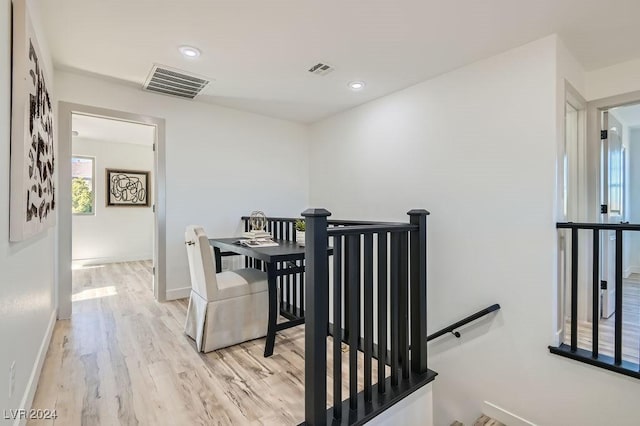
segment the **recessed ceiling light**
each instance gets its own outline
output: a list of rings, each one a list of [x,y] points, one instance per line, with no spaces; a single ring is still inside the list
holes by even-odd
[[[184,56],[188,58],[194,58],[199,57],[201,53],[200,50],[194,47],[184,45],[186,46],[180,46],[179,49],[180,53]]]
[[[365,87],[365,83],[361,81],[353,81],[348,84],[349,88],[355,91],[361,90]]]

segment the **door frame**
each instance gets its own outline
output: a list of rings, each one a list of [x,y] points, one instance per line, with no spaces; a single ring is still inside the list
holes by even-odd
[[[559,110],[562,114],[558,116],[560,131],[558,150],[557,177],[557,213],[558,221],[571,221],[576,222],[585,221],[586,217],[584,210],[586,206],[586,140],[587,102],[581,95],[568,81],[564,80],[563,102]],[[567,276],[569,266],[567,261],[570,257],[571,244],[567,241],[565,233],[560,232],[558,236],[557,246],[558,260],[558,282],[556,298],[557,302],[555,307],[557,318],[555,336],[557,344],[564,342],[566,320],[565,316],[569,308],[570,298],[567,294],[568,289]],[[577,113],[576,146],[570,148],[567,144],[567,128],[566,124],[567,104],[571,105]],[[586,250],[582,248],[587,241],[581,241],[579,253],[580,259],[580,268],[579,277],[586,276],[583,271],[587,266]],[[587,320],[589,301],[581,297],[579,301],[579,316],[580,320]],[[569,197],[567,215],[564,214],[564,193],[566,183]],[[567,182],[564,181],[565,173],[569,173]],[[565,166],[564,159],[566,154],[568,161]],[[580,294],[590,294],[586,290]]]
[[[601,163],[601,155],[602,155],[600,131],[603,125],[601,117],[603,112],[607,111],[612,108],[636,104],[640,103],[640,91],[635,91],[629,93],[607,97],[591,101],[587,103],[587,141],[588,147],[587,151],[588,189],[587,195],[588,199],[588,220],[598,224],[601,220],[600,207],[602,196],[601,182],[602,178]],[[600,270],[602,274],[602,268]]]
[[[133,113],[80,104],[59,101],[58,106],[58,192],[57,262],[56,283],[56,296],[58,319],[70,319],[72,312],[72,274],[71,270],[72,258],[71,162],[72,152],[72,114],[79,114],[155,126],[156,131],[154,156],[155,170],[153,180],[155,213],[154,236],[154,296],[157,301],[162,302],[166,301],[166,178],[165,119]]]
[[[624,162],[624,147],[622,137],[617,131],[613,133],[614,124],[621,125],[613,114],[607,109],[603,109],[598,115],[600,119],[600,130],[607,130],[607,138],[601,138],[600,177],[600,183],[599,187],[601,191],[600,203],[607,205],[608,209],[607,213],[600,213],[599,222],[612,223],[618,223],[624,219],[624,203],[626,199],[625,193],[626,187],[625,176],[621,180],[620,202],[619,211],[614,212],[611,206],[611,155],[613,148],[612,138],[615,133],[619,143],[620,157]],[[615,256],[616,235],[615,231],[605,231],[600,246],[600,263],[601,279],[609,284],[606,289],[601,289],[600,310],[601,318],[610,318],[615,312],[615,267]],[[621,172],[624,172],[625,168],[623,163]]]
[[[600,218],[599,208],[600,208],[601,191],[600,184],[601,179],[600,162],[600,131],[602,123],[600,117],[601,113],[612,108],[640,103],[640,90],[628,93],[604,98],[591,101],[587,103],[587,124],[588,128],[587,135],[588,150],[587,148],[588,174],[588,216],[589,221],[598,222]]]

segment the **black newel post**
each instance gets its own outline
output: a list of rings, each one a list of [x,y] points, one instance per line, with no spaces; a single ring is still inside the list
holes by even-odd
[[[427,271],[426,263],[427,259],[427,217],[430,213],[423,209],[414,209],[407,213],[410,217],[410,223],[418,226],[418,230],[410,232],[410,289],[411,311],[411,368],[414,373],[423,373],[427,371]]]
[[[308,209],[301,214],[305,217],[306,227],[305,236],[306,282],[305,303],[306,307],[305,318],[305,419],[307,426],[327,425],[326,404],[327,381],[326,376],[327,363],[326,342],[329,316],[328,291],[328,250],[327,217],[332,214],[325,209]]]

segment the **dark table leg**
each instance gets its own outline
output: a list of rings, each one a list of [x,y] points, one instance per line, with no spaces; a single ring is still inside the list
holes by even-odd
[[[222,272],[222,267],[221,252],[220,248],[216,247],[214,247],[214,254],[216,266],[216,273],[218,273]]]
[[[272,356],[274,348],[278,313],[277,298],[277,280],[274,261],[267,263],[268,289],[269,306],[268,327],[265,348],[264,357]]]

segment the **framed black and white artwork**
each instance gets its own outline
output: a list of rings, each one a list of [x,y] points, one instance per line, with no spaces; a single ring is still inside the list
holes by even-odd
[[[10,164],[11,172],[10,207],[10,241],[25,240],[55,225],[56,193],[55,194],[54,121],[53,100],[50,93],[51,81],[49,71],[41,53],[25,0],[13,0],[13,62],[11,152]]]
[[[150,171],[139,171],[110,169],[106,169],[106,207],[150,207],[149,177]]]

